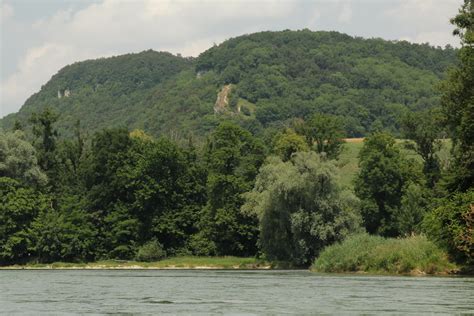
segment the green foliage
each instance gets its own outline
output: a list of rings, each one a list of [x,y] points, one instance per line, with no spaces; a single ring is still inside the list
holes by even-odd
[[[401,206],[402,202],[403,193],[411,183],[417,183],[420,179],[414,162],[405,158],[395,144],[395,140],[392,136],[382,133],[377,133],[364,140],[364,145],[359,154],[359,173],[355,181],[355,192],[362,202],[362,215],[365,227],[369,233],[376,233],[385,236],[397,236],[401,234],[397,223],[398,219],[395,215]]]
[[[93,137],[90,152],[84,173],[85,183],[85,187],[88,193],[89,204],[91,208],[98,212],[103,213],[113,206],[116,201],[126,201],[129,197],[126,190],[126,180],[118,176],[118,170],[127,164],[127,154],[132,145],[132,142],[126,129],[109,129],[96,133]]]
[[[428,189],[418,184],[410,183],[404,189],[400,208],[395,210],[393,216],[398,234],[402,236],[407,236],[422,233],[421,225],[424,217],[429,209],[432,195]]]
[[[207,180],[207,204],[203,211],[200,225],[205,237],[215,245],[217,254],[222,255],[234,254],[239,255],[252,255],[256,253],[257,226],[257,219],[253,216],[241,213],[240,208],[243,203],[241,194],[251,189],[259,167],[264,159],[263,145],[248,132],[237,126],[229,123],[223,123],[212,133],[207,145],[205,155],[207,167],[209,174]]]
[[[332,115],[322,114],[316,114],[300,127],[302,133],[306,138],[311,149],[313,145],[318,153],[332,159],[336,159],[340,154],[342,147],[344,134],[343,129],[343,123],[340,118]]]
[[[440,162],[437,154],[441,147],[441,142],[440,140],[442,128],[441,123],[441,116],[438,110],[425,111],[416,113],[407,113],[402,120],[402,127],[405,137],[415,142],[414,149],[422,158],[424,163],[423,171],[426,178],[428,187],[433,188],[440,178],[441,174],[440,166]]]
[[[167,253],[163,250],[163,246],[156,240],[152,240],[139,247],[136,256],[136,260],[141,261],[149,262],[153,261],[157,261],[165,258]]]
[[[152,238],[157,238],[167,250],[173,253],[187,246],[188,240],[191,235],[197,232],[196,223],[198,219],[198,214],[205,202],[206,189],[205,184],[205,172],[193,152],[181,149],[175,144],[165,139],[154,140],[134,138],[127,165],[120,167],[119,176],[123,181],[130,196],[128,207],[130,213],[137,217],[140,223],[140,240],[148,240]]]
[[[170,79],[183,70],[192,66],[191,60],[175,56],[169,53],[148,50],[137,54],[130,54],[75,63],[67,66],[62,69],[49,81],[43,86],[40,92],[33,95],[26,101],[19,114],[13,116],[22,123],[26,122],[32,113],[41,111],[48,106],[61,115],[57,125],[62,135],[73,136],[72,129],[78,118],[80,118],[84,128],[92,133],[103,129],[127,125],[131,126],[140,127],[138,121],[144,118],[139,114],[144,112],[145,108],[142,104],[153,92],[156,87]],[[65,94],[69,90],[69,97]],[[10,121],[8,117],[5,121]]]
[[[26,140],[23,132],[18,130],[14,132],[6,132],[0,131],[0,177],[7,177],[18,180],[20,182],[25,186],[38,187],[44,186],[48,180],[46,174],[39,168],[34,147]]]
[[[211,238],[209,229],[206,229],[206,224],[204,224],[205,218],[201,218],[200,221],[201,230],[196,234],[192,235],[188,244],[189,249],[191,253],[197,256],[214,256],[217,252],[216,244],[212,240],[208,239]]]
[[[117,201],[111,210],[109,210],[99,227],[101,228],[103,241],[104,255],[112,258],[125,260],[134,258],[135,254],[135,249],[139,240],[140,222],[130,211],[125,204]]]
[[[447,260],[447,254],[423,236],[414,236],[401,239],[386,238],[364,234],[360,234],[349,237],[341,243],[327,247],[316,260],[312,268],[314,270],[322,272],[358,272],[381,273],[411,273],[418,274],[422,273],[431,274],[446,272],[455,267]]]
[[[19,182],[13,179],[5,177],[0,177],[0,264],[25,261],[31,259],[31,254],[29,250],[29,230],[32,223],[39,214],[47,210],[49,203],[48,197],[30,188],[21,186]]]
[[[457,68],[452,69],[447,80],[443,85],[442,107],[451,136],[453,140],[454,150],[454,163],[452,167],[451,176],[448,182],[450,191],[466,191],[470,188],[474,187],[474,82],[474,37],[473,33],[474,23],[474,4],[472,0],[465,0],[457,16],[450,21],[458,27],[454,33],[460,36],[462,47],[459,51],[459,64]]]
[[[432,212],[433,199],[421,176],[421,167],[405,157],[405,153],[422,158],[428,188],[433,188],[440,177],[438,151],[439,119],[428,118],[441,97],[434,87],[454,60],[455,50],[376,39],[366,40],[334,32],[303,31],[263,32],[231,39],[206,51],[197,58],[186,58],[151,51],[78,63],[65,67],[28,100],[19,112],[1,120],[2,125],[16,131],[0,134],[0,264],[30,261],[50,262],[58,260],[80,262],[100,259],[155,260],[164,253],[171,256],[185,254],[255,256],[260,248],[268,258],[305,266],[325,247],[359,229],[358,200],[340,185],[336,166],[344,171],[344,187],[351,188],[347,180],[357,172],[356,146],[342,145],[343,136],[362,136],[374,131],[400,132],[400,116],[407,115],[402,125],[418,156],[409,150],[400,150],[391,136],[379,132],[367,139],[360,153],[360,170],[354,189],[361,200],[364,223],[369,232],[391,236],[419,233],[421,220],[429,209],[427,230],[463,261],[470,256],[471,214],[460,210],[470,196],[441,205]],[[471,4],[467,3],[456,19],[464,45],[460,51],[461,63],[444,85],[443,108],[453,135],[454,159],[450,189],[465,191],[471,186],[472,138],[472,44],[469,25]],[[213,109],[218,91],[230,83],[229,110],[216,116]],[[272,158],[260,169],[268,150],[280,156]],[[27,142],[34,138],[34,147]]]
[[[255,214],[259,217],[260,231],[259,245],[268,259],[291,262],[298,265],[308,264],[324,247],[342,239],[349,234],[359,229],[360,218],[357,207],[359,201],[348,191],[341,190],[337,182],[336,169],[331,161],[321,160],[318,155],[313,152],[298,152],[287,163],[276,157],[271,157],[261,169],[256,181],[254,189],[246,195],[246,204],[242,207],[245,213]]]
[[[32,223],[28,233],[28,237],[30,241],[29,248],[39,262],[67,261],[71,262],[78,261],[89,261],[95,258],[96,231],[90,222],[88,214],[82,210],[78,209],[74,209],[69,212],[51,209],[40,212]]]
[[[294,153],[304,151],[309,151],[309,147],[306,143],[304,138],[291,129],[286,129],[284,132],[276,135],[274,140],[273,151],[284,161],[288,161]]]
[[[40,166],[48,175],[53,186],[57,177],[55,173],[56,162],[56,150],[57,144],[56,144],[58,133],[54,126],[59,117],[57,113],[47,106],[41,113],[32,113],[30,120],[32,124],[35,140],[34,144],[38,152],[38,162]]]
[[[24,124],[33,112],[40,112],[48,105],[61,115],[57,127],[62,134],[72,138],[72,127],[80,117],[84,128],[92,133],[105,128],[124,126],[130,129],[140,128],[155,136],[167,135],[179,139],[186,139],[191,135],[201,140],[223,119],[214,115],[213,108],[219,90],[228,83],[235,86],[236,95],[229,101],[242,100],[252,105],[251,112],[244,109],[233,118],[240,123],[251,120],[253,125],[269,126],[296,117],[307,119],[316,113],[332,114],[344,118],[345,134],[357,138],[381,127],[391,132],[399,132],[398,117],[405,111],[416,111],[426,109],[439,104],[440,91],[432,86],[443,78],[445,70],[455,62],[456,51],[449,47],[444,49],[410,43],[358,38],[335,32],[314,32],[302,30],[298,31],[262,32],[233,38],[207,50],[197,58],[183,58],[166,53],[150,51],[76,63],[63,68],[35,94],[28,99],[18,114],[8,116],[0,122],[5,129],[10,129],[16,121]]]
[[[451,255],[458,261],[474,265],[474,189],[463,193],[456,193],[451,197],[441,200],[437,207],[427,214],[423,223],[424,229],[430,237],[443,247],[448,250]]]

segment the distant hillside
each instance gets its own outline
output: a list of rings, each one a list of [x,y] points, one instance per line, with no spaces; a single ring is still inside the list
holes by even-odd
[[[237,37],[211,48],[196,58],[184,58],[161,52],[147,51],[140,53],[80,62],[64,67],[44,85],[40,91],[29,98],[18,113],[10,115],[0,121],[0,126],[7,129],[17,120],[25,122],[32,113],[50,105],[62,115],[58,123],[63,135],[69,135],[71,126],[79,119],[88,132],[111,126],[126,126],[130,128],[140,128],[155,135],[166,134],[173,137],[202,136],[222,119],[232,119],[254,131],[259,131],[296,117],[304,118],[316,112],[331,113],[345,117],[347,136],[362,136],[374,129],[384,129],[397,133],[397,118],[405,111],[416,111],[435,106],[439,101],[439,93],[435,86],[444,75],[447,68],[455,63],[456,50],[436,48],[405,42],[392,42],[379,39],[362,39],[335,32],[315,32],[302,31],[264,32]]]

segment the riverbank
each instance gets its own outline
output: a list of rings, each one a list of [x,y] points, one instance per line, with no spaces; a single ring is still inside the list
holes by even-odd
[[[0,269],[8,270],[29,269],[236,269],[249,270],[270,269],[275,266],[261,259],[236,257],[229,256],[223,257],[208,257],[185,256],[169,258],[154,262],[123,261],[121,260],[107,260],[85,263],[78,263],[58,262],[46,264],[38,263],[30,263],[23,265],[15,265],[0,267]]]
[[[104,260],[95,262],[83,263],[60,262],[48,263],[30,263],[22,265],[18,264],[7,266],[0,266],[0,270],[110,270],[184,270],[188,269],[195,270],[267,270],[276,269],[301,270],[301,268],[292,267],[288,264],[282,263],[269,262],[261,259],[236,257],[209,257],[183,256],[168,258],[160,261],[150,262],[129,261],[117,260]],[[379,275],[410,275],[414,276],[433,275],[455,275],[459,274],[468,275],[473,275],[474,271],[472,267],[458,267],[451,263],[442,262],[442,264],[430,265],[430,269],[416,267],[412,269],[395,269],[386,267],[374,269],[374,265],[356,266],[345,263],[333,261],[329,263],[325,253],[320,261],[316,260],[316,264],[312,266],[309,270],[313,272],[336,274]],[[353,260],[347,255],[351,255],[346,252],[345,260]],[[391,258],[385,258],[388,264]],[[401,266],[399,262],[398,267]]]

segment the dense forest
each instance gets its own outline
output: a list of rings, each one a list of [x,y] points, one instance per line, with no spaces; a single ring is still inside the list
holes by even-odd
[[[336,32],[316,32],[303,30],[299,31],[264,32],[236,37],[209,49],[196,58],[185,58],[167,53],[150,51],[76,63],[63,68],[35,94],[30,97],[18,113],[10,115],[0,121],[4,129],[11,129],[16,121],[25,123],[32,113],[50,107],[61,115],[56,124],[62,136],[71,137],[76,118],[81,118],[81,124],[88,133],[111,127],[125,127],[131,130],[140,129],[156,137],[165,136],[177,139],[193,138],[200,141],[223,120],[231,120],[255,134],[264,135],[268,130],[279,129],[294,118],[306,119],[316,113],[333,114],[343,118],[344,132],[349,137],[365,136],[374,131],[381,130],[400,135],[399,117],[405,112],[422,111],[439,105],[440,95],[437,85],[445,76],[446,70],[456,63],[456,50],[448,46],[444,48],[409,43],[404,41],[394,42],[377,39],[356,38]],[[226,91],[220,108],[215,106],[219,91]]]
[[[464,265],[474,265],[474,49],[472,1],[467,1],[452,21],[463,46],[459,50],[435,48],[423,45],[354,38],[334,32],[287,31],[259,33],[232,39],[210,49],[194,60],[152,51],[74,64],[65,68],[28,100],[20,112],[3,119],[4,128],[0,133],[0,264],[65,261],[88,262],[106,258],[113,259],[148,261],[183,255],[260,257],[297,266],[309,266],[327,248],[348,240],[357,246],[370,235],[380,239],[418,235],[427,252],[446,251],[451,261]],[[366,136],[358,156],[357,173],[349,186],[343,184],[340,159],[346,136]],[[444,143],[451,144],[449,163],[441,163],[439,152]],[[215,104],[218,91],[225,94],[223,104]],[[391,248],[399,242],[387,242]]]

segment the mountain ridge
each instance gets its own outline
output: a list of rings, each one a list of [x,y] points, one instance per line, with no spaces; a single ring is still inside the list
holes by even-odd
[[[451,48],[435,48],[428,45],[359,38],[336,32],[288,31],[274,32],[267,31],[235,37],[210,48],[195,58],[185,58],[165,52],[148,51],[74,63],[63,68],[48,81],[41,89],[27,100],[18,113],[10,114],[0,120],[0,127],[9,130],[17,120],[24,124],[32,113],[49,106],[60,114],[58,126],[64,136],[70,136],[73,124],[80,118],[82,127],[91,132],[107,127],[118,126],[142,129],[154,135],[174,135],[180,139],[190,136],[203,137],[223,119],[233,120],[256,133],[272,127],[285,125],[288,120],[307,117],[316,112],[331,113],[345,118],[347,136],[362,136],[379,128],[398,133],[397,118],[405,111],[418,111],[436,106],[439,101],[439,93],[432,87],[443,78],[447,69],[455,63],[456,50]],[[214,113],[214,107],[219,92],[230,83],[233,87],[228,96],[228,106],[243,110]]]

